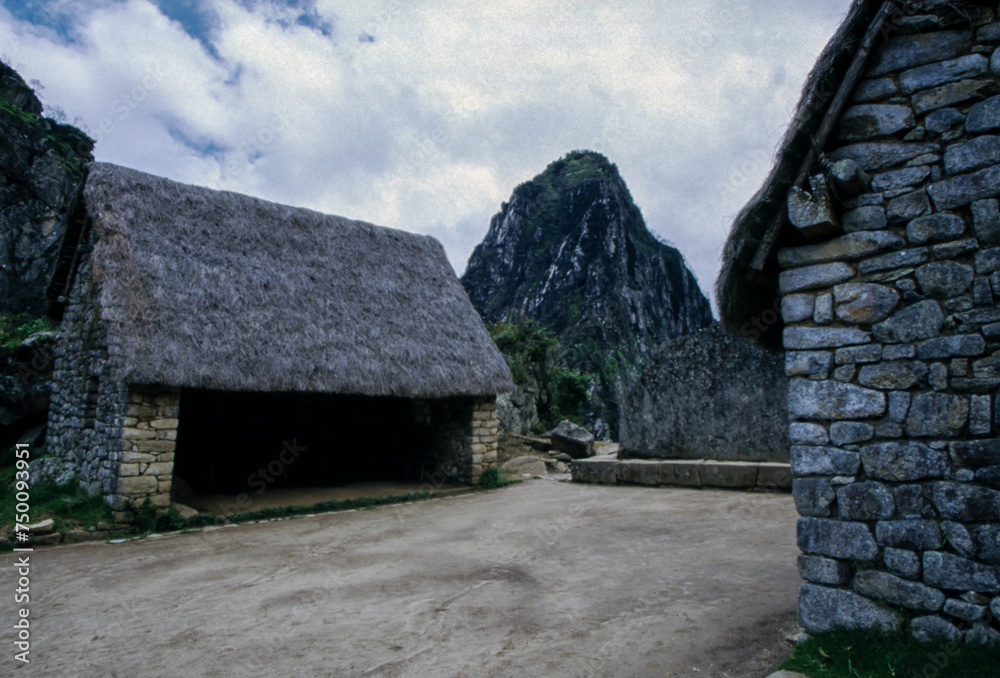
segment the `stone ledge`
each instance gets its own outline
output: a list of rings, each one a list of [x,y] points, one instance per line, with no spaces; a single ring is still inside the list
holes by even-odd
[[[653,486],[708,487],[721,488],[791,490],[792,474],[790,464],[769,462],[738,462],[707,460],[673,460],[617,459],[610,457],[594,457],[572,461],[570,465],[573,482],[604,484],[632,484]]]

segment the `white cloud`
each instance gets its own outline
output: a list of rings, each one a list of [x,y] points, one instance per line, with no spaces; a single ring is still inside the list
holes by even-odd
[[[591,147],[617,163],[650,227],[680,248],[709,295],[728,221],[760,185],[809,67],[848,7],[849,0],[803,3],[796,0],[633,2],[625,4],[602,0],[510,0],[478,4],[455,0],[349,2],[319,0],[314,7],[330,31],[295,23],[297,9],[287,3],[213,2],[211,36],[187,34],[180,22],[168,20],[150,0],[128,0],[114,3],[65,3],[62,8],[75,19],[75,43],[65,44],[55,32],[24,23],[0,8],[0,43],[21,75],[44,82],[43,100],[79,118],[99,140],[96,157],[169,177],[435,235],[443,242],[458,273],[487,228],[489,219],[513,188],[571,149]]]

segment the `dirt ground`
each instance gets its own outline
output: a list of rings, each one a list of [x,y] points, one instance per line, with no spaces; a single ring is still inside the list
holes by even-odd
[[[223,528],[120,544],[83,544],[36,550],[31,556],[31,664],[12,660],[16,553],[0,556],[2,646],[0,676],[188,676],[451,676],[765,677],[789,649],[783,637],[793,629],[798,578],[795,567],[794,508],[791,496],[683,489],[591,486],[536,480],[493,492],[449,497],[406,505]]]

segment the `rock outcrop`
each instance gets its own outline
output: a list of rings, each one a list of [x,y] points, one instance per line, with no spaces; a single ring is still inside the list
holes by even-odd
[[[46,309],[45,292],[58,252],[68,212],[82,185],[84,164],[92,160],[93,141],[78,129],[41,116],[42,106],[32,90],[15,71],[0,62],[0,312],[44,314]]]
[[[587,430],[568,421],[563,420],[554,429],[546,434],[550,439],[554,449],[558,452],[564,453],[575,459],[590,457],[594,455],[594,436]]]
[[[59,251],[69,214],[83,181],[85,163],[92,160],[93,141],[77,128],[42,117],[42,105],[32,90],[14,70],[0,62],[0,311],[9,321],[0,321],[0,330],[31,323],[33,318],[45,317],[47,309],[46,291]],[[29,427],[43,420],[49,402],[45,383],[52,365],[47,332],[26,338],[20,345],[0,346],[0,447],[10,444]],[[0,344],[8,344],[11,338],[0,331]]]
[[[558,337],[563,363],[569,367],[595,376],[594,409],[586,424],[601,437],[617,437],[620,406],[627,386],[639,375],[654,348],[668,338],[704,328],[712,321],[711,307],[679,252],[651,234],[616,167],[599,153],[576,151],[549,165],[541,174],[517,187],[493,218],[486,238],[475,248],[461,281],[487,323],[499,322],[512,312],[519,312],[541,323]]]

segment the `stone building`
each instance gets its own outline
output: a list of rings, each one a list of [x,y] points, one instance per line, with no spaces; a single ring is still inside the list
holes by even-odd
[[[789,432],[798,522],[801,624],[811,633],[836,628],[902,629],[921,640],[941,638],[1000,643],[1000,279],[1000,26],[997,2],[856,2],[811,73],[766,184],[737,217],[730,235],[717,291],[722,318],[728,329],[784,352],[789,385]]]
[[[39,476],[77,479],[90,490],[102,493],[124,521],[128,502],[168,506],[177,476],[200,492],[250,492],[264,487],[335,484],[366,478],[449,478],[474,484],[496,456],[496,394],[513,388],[508,370],[452,270],[440,244],[432,238],[271,203],[242,195],[189,186],[116,166],[91,163],[81,197],[69,226],[49,292],[54,312],[61,317],[62,338],[57,346],[47,438],[48,457],[35,470]]]

